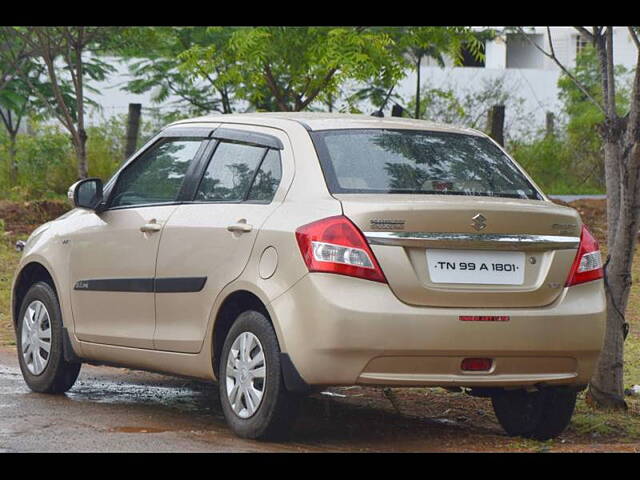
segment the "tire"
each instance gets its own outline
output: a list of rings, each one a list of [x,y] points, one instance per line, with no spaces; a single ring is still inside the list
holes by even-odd
[[[61,312],[57,296],[55,292],[50,285],[44,282],[37,282],[29,289],[22,302],[17,321],[17,345],[19,364],[25,381],[32,391],[43,393],[57,394],[65,392],[71,388],[77,379],[82,363],[72,363],[65,361],[63,347],[63,326]],[[49,328],[48,337],[49,352],[43,347],[34,348],[36,340],[31,340],[37,335],[43,345],[47,345],[47,338],[46,326]],[[25,319],[28,309],[30,320]],[[41,323],[36,317],[42,318]],[[36,351],[39,357],[35,359]],[[29,334],[39,331],[39,333]]]
[[[219,394],[224,415],[231,428],[239,437],[264,440],[280,440],[288,438],[298,413],[301,396],[287,391],[284,384],[280,362],[280,350],[275,332],[268,319],[262,314],[256,311],[245,311],[238,316],[228,333],[224,343],[218,369]],[[251,346],[247,349],[249,353],[242,358],[242,338]],[[260,400],[256,401],[255,396],[249,395],[251,386],[257,392],[262,392]],[[264,362],[256,362],[254,366],[249,366],[251,360],[257,360],[262,349]],[[230,362],[233,367],[229,372],[234,376],[227,376],[227,366]],[[261,366],[265,367],[262,378],[259,374]],[[230,397],[235,399],[233,406]],[[247,403],[252,402],[253,407]]]
[[[492,404],[498,421],[509,436],[519,436],[543,441],[556,437],[563,432],[570,422],[576,404],[577,392],[569,388],[555,387],[548,387],[538,391],[529,393],[524,390],[503,391],[492,396]]]

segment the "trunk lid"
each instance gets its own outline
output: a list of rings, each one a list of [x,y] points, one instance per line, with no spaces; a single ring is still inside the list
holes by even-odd
[[[537,307],[551,304],[562,292],[577,251],[582,221],[575,210],[545,201],[475,196],[408,194],[333,194],[342,204],[344,214],[362,230],[379,262],[393,292],[403,302],[418,306],[507,308],[514,307]],[[484,264],[484,268],[513,268],[518,270],[510,284],[494,284],[488,273],[478,271]],[[438,266],[446,268],[448,274],[463,275],[465,284],[447,277],[438,277]],[[473,261],[475,271],[460,272],[463,260],[467,269]],[[508,277],[506,273],[498,272],[499,282]],[[500,266],[504,261],[514,267]],[[442,258],[451,262],[438,263]]]

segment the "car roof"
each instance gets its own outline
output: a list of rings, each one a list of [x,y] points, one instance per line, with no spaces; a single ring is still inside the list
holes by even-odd
[[[419,130],[468,134],[485,136],[482,132],[473,129],[409,118],[391,117],[377,117],[360,114],[327,113],[311,112],[261,112],[259,113],[224,114],[205,116],[181,120],[173,123],[169,126],[174,126],[195,123],[246,123],[265,126],[282,127],[283,121],[296,123],[311,131],[347,129],[396,129]]]

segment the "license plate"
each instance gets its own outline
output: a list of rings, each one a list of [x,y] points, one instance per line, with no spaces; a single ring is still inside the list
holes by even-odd
[[[524,273],[525,257],[524,252],[503,252],[472,250],[460,250],[428,249],[426,253],[429,275],[433,283],[483,284],[506,285],[522,285],[524,281]]]

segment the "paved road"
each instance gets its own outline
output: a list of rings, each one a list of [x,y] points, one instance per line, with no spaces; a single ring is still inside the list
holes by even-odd
[[[0,347],[0,452],[221,452],[424,451],[503,451],[507,450],[554,451],[638,451],[640,444],[594,443],[594,439],[575,438],[571,435],[557,440],[552,446],[507,438],[498,426],[487,399],[474,398],[461,394],[443,395],[419,389],[394,389],[393,401],[379,389],[353,387],[330,389],[335,396],[316,394],[306,399],[291,441],[286,443],[264,443],[239,439],[232,434],[225,423],[213,384],[124,369],[84,365],[76,385],[64,395],[45,395],[31,392],[24,383],[17,362],[15,348]]]
[[[479,436],[485,446],[508,441],[494,421],[489,428],[479,427],[470,428],[447,418],[418,418],[398,414],[380,389],[361,389],[357,387],[333,390],[338,396],[318,394],[306,399],[291,442],[283,443],[263,443],[236,438],[226,426],[217,398],[217,392],[214,384],[125,369],[84,365],[76,385],[64,395],[45,395],[31,392],[23,381],[16,357],[15,348],[0,347],[0,452],[285,452],[346,451],[446,451],[477,448]],[[447,404],[439,410],[450,411]],[[421,402],[427,401],[420,393]]]

